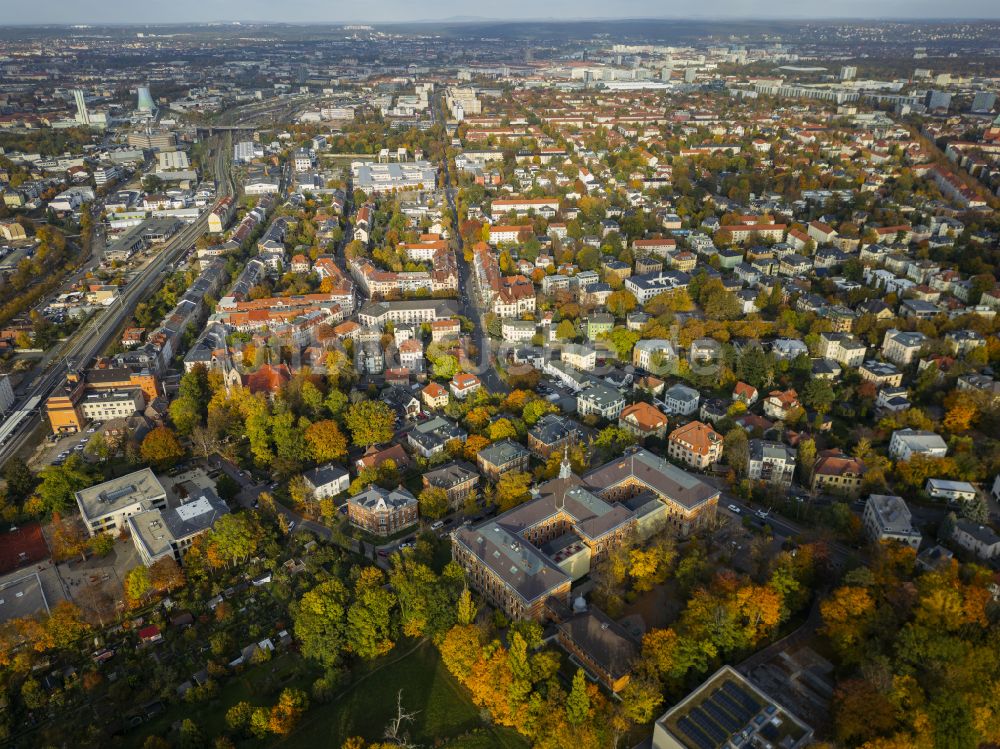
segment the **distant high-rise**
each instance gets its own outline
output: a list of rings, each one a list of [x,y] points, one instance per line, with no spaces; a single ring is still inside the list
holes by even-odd
[[[971,109],[972,113],[991,113],[996,103],[997,98],[997,94],[992,92],[982,91],[975,94]]]
[[[854,66],[842,66],[840,73],[840,81],[849,81],[855,79],[857,72],[857,68]]]
[[[926,95],[925,100],[925,104],[930,111],[939,110],[943,110],[947,111],[950,107],[952,97],[950,93],[937,90],[929,90]]]
[[[89,126],[91,122],[89,113],[87,109],[84,92],[79,89],[74,89],[73,94],[77,109],[76,120],[80,124]]]
[[[151,112],[156,108],[148,86],[140,86],[137,90],[137,109],[141,112]]]
[[[685,69],[684,74],[684,79],[685,83],[694,83],[696,79],[697,72],[696,68],[691,67]]]

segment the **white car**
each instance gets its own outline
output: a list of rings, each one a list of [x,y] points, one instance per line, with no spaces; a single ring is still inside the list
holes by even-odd
[[[741,514],[741,509],[737,506],[734,504],[729,504],[727,509],[733,513],[736,514]]]

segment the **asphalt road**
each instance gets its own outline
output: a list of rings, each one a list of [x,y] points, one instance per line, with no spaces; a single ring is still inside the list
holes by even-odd
[[[474,285],[471,266],[464,258],[464,244],[459,231],[459,218],[455,198],[456,191],[451,184],[446,151],[442,158],[441,167],[444,178],[445,195],[452,217],[452,226],[457,245],[457,261],[459,272],[459,312],[473,323],[473,339],[479,350],[479,361],[475,373],[481,380],[484,386],[492,393],[505,393],[510,390],[499,374],[494,364],[492,348],[489,337],[482,323],[483,312],[477,295],[473,293]],[[443,125],[446,121],[440,97],[436,97],[432,109],[435,118]]]

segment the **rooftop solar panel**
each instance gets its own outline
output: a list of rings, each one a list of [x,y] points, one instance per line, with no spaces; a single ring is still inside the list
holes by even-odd
[[[702,730],[719,744],[724,743],[728,737],[728,733],[721,728],[701,707],[696,707],[689,712],[689,716],[695,723]]]
[[[758,712],[762,705],[744,689],[730,681],[725,681],[722,686],[724,690],[741,704],[749,710],[754,713]]]
[[[718,745],[706,736],[704,732],[695,725],[689,718],[685,716],[678,721],[678,727],[690,740],[694,742],[699,749],[715,749]]]
[[[704,709],[714,721],[723,727],[730,734],[736,732],[743,725],[718,704],[710,700],[702,704],[702,709]]]
[[[738,719],[741,723],[745,724],[753,717],[751,712],[739,703],[723,690],[717,689],[711,698]]]

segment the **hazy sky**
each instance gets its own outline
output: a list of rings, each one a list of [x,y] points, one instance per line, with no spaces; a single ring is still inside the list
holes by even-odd
[[[381,0],[372,3],[338,0],[173,0],[169,2],[137,2],[133,0],[49,0],[37,4],[26,0],[0,0],[0,23],[146,23],[251,20],[306,22],[332,22],[353,21],[396,22],[467,17],[496,18],[506,20],[538,18],[566,19],[585,18],[631,18],[642,17],[719,19],[788,18],[995,18],[1000,17],[1000,3],[996,0],[953,0],[945,4],[937,0],[770,0],[703,0],[694,4],[688,0],[545,0],[508,0],[502,4],[461,0]]]

